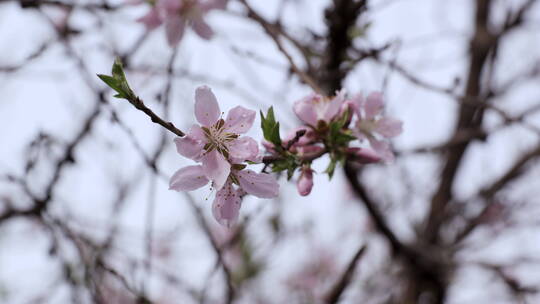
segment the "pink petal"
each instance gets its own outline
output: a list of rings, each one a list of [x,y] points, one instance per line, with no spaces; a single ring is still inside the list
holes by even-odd
[[[338,92],[336,96],[331,100],[328,103],[327,108],[324,114],[323,119],[324,121],[328,122],[334,118],[339,112],[342,105],[345,99],[345,95],[346,93],[345,89],[342,89],[342,90]]]
[[[247,160],[251,161],[255,161],[259,153],[258,143],[252,138],[247,136],[244,136],[232,141],[228,146],[230,158],[233,163],[241,163]]]
[[[385,141],[378,140],[372,137],[368,138],[371,146],[375,151],[381,158],[383,160],[388,163],[390,163],[394,161],[394,156],[389,143]]]
[[[207,86],[201,86],[196,89],[195,98],[195,115],[199,123],[204,126],[209,127],[215,124],[218,120],[220,116],[220,109],[216,98],[211,89]]]
[[[216,194],[213,204],[212,208],[212,212],[216,220],[222,225],[229,227],[231,227],[238,218],[239,210],[241,206],[241,197],[239,194],[238,190],[234,189],[231,183],[229,182],[220,190]]]
[[[364,109],[366,117],[366,119],[371,119],[377,115],[380,114],[384,106],[383,95],[379,92],[374,92],[370,94],[369,94],[366,100],[364,105]]]
[[[247,132],[252,126],[256,116],[256,112],[252,110],[247,109],[241,106],[237,106],[229,111],[226,121],[225,126],[227,132],[238,134],[242,134]]]
[[[214,33],[213,31],[208,24],[204,21],[202,17],[199,17],[192,19],[192,26],[194,31],[202,38],[208,40],[212,37]]]
[[[205,12],[206,12],[213,9],[219,9],[223,10],[226,9],[227,4],[228,0],[208,0],[200,4],[202,10]]]
[[[295,102],[293,109],[298,118],[309,125],[316,126],[318,121],[318,116],[315,107],[315,103],[321,102],[323,97],[317,94],[312,94],[305,97]]]
[[[297,186],[298,191],[301,196],[305,196],[309,195],[312,189],[313,185],[313,170],[310,168],[306,168],[308,169],[303,169],[300,178],[298,179]]]
[[[345,103],[352,108],[357,115],[359,119],[362,119],[361,111],[360,110],[364,107],[365,101],[363,95],[360,93],[358,93],[349,100],[348,99]]]
[[[360,141],[362,141],[368,138],[367,137],[362,131],[361,131],[357,129],[353,129],[352,131],[354,136]]]
[[[387,138],[389,138],[397,136],[402,133],[402,125],[403,123],[399,120],[394,118],[388,117],[382,117],[377,123],[377,127],[373,130],[378,133]]]
[[[202,163],[203,171],[206,177],[213,182],[213,187],[217,190],[221,189],[227,180],[230,173],[230,163],[216,150],[214,150],[204,155],[202,159]]]
[[[314,145],[307,145],[303,146],[294,147],[296,148],[292,150],[295,151],[299,154],[299,156],[307,157],[318,154],[319,153],[324,150],[324,148],[320,146]]]
[[[152,30],[156,28],[162,24],[163,22],[158,10],[156,7],[153,7],[147,14],[137,19],[137,21],[142,23],[146,26],[147,30]]]
[[[179,11],[182,5],[182,0],[157,0],[157,5],[162,9],[170,16],[179,14]]]
[[[298,131],[305,131],[304,135],[302,135],[294,145],[295,146],[301,146],[306,145],[310,143],[315,139],[315,135],[311,128],[305,126],[301,126],[294,129],[287,133],[287,134],[288,135],[283,138],[283,146],[287,146],[289,142],[295,138]]]
[[[200,188],[208,183],[208,179],[204,175],[202,168],[202,166],[188,166],[181,169],[174,173],[170,180],[169,186],[169,190],[184,191],[191,191]]]
[[[207,141],[201,128],[197,125],[193,125],[190,129],[187,135],[181,138],[175,138],[175,142],[178,153],[183,156],[194,160],[198,161],[202,155],[204,146]]]
[[[257,173],[251,170],[243,170],[236,173],[239,182],[242,189],[248,193],[261,198],[272,198],[277,196],[279,191],[279,185],[273,176],[263,173]]]
[[[381,156],[374,151],[370,149],[366,148],[360,148],[352,147],[354,148],[349,148],[348,147],[347,152],[353,155],[354,159],[353,160],[357,162],[362,164],[375,163],[379,162],[382,160]]]
[[[178,15],[174,15],[166,18],[165,23],[165,27],[167,39],[169,46],[173,47],[179,43],[183,36],[185,28],[185,20]]]
[[[263,139],[261,142],[261,143],[265,149],[271,152],[275,151],[274,150],[274,144],[270,142]]]

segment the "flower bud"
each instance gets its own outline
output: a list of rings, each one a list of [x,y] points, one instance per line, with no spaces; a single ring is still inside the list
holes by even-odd
[[[302,168],[302,171],[297,183],[297,187],[298,191],[301,196],[305,196],[309,195],[312,189],[313,185],[313,170],[309,167],[307,166]]]
[[[367,148],[363,148],[353,147],[347,149],[347,152],[352,155],[354,161],[363,164],[376,163],[381,161],[382,157],[372,150]]]

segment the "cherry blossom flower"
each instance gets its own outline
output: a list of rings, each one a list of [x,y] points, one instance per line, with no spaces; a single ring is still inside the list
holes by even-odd
[[[358,118],[356,122],[354,133],[359,140],[367,139],[374,150],[381,156],[383,160],[390,162],[394,157],[387,139],[397,136],[402,132],[402,123],[400,120],[383,115],[384,101],[380,92],[375,92],[368,95],[365,100],[360,93],[351,99],[353,107]]]
[[[298,191],[301,196],[305,196],[309,195],[313,187],[313,170],[308,166],[306,166],[302,168],[300,177],[299,178],[297,183],[297,187]]]
[[[178,153],[202,164],[184,167],[175,172],[170,180],[169,189],[179,191],[191,191],[202,187],[211,182],[213,188],[217,191],[212,208],[214,216],[219,223],[229,226],[237,219],[243,195],[249,194],[262,198],[272,198],[278,195],[279,185],[272,175],[261,173],[257,173],[248,169],[242,164],[245,160],[256,162],[259,158],[259,151],[257,142],[250,137],[239,135],[247,132],[253,124],[256,115],[254,111],[238,106],[230,110],[226,119],[221,119],[222,114],[216,98],[209,87],[203,86],[196,89],[195,98],[195,116],[200,125],[193,125],[186,136],[174,139]]]
[[[212,207],[213,214],[216,220],[221,224],[229,227],[237,220],[242,201],[242,197],[246,194],[250,194],[260,198],[272,198],[277,196],[279,192],[279,185],[275,179],[271,175],[263,173],[257,173],[251,170],[247,169],[245,170],[234,170],[229,176],[223,187],[217,191]],[[208,184],[209,180],[206,176],[202,166],[198,165],[184,167],[179,170],[171,177],[170,182],[169,189],[179,191],[191,191],[202,187]]]
[[[198,87],[195,94],[195,115],[200,125],[193,125],[186,136],[174,139],[178,153],[186,157],[202,163],[201,169],[205,177],[212,182],[216,190],[220,190],[225,183],[231,170],[231,163],[240,163],[246,160],[256,161],[259,154],[258,144],[253,138],[245,136],[240,138],[240,134],[246,133],[251,127],[257,114],[253,111],[238,106],[230,110],[226,119],[220,118],[221,112],[215,96],[207,86]]]
[[[189,26],[202,38],[208,40],[213,36],[214,32],[204,19],[204,16],[210,11],[214,9],[225,9],[227,4],[227,0],[159,0],[152,2],[153,6],[149,12],[137,20],[146,26],[148,30],[152,30],[164,23],[167,39],[170,46],[174,46],[180,42],[187,26]]]
[[[295,102],[293,108],[296,115],[305,123],[313,127],[317,127],[319,121],[329,122],[339,113],[345,98],[345,90],[341,90],[332,98],[328,98],[316,93],[307,96]]]

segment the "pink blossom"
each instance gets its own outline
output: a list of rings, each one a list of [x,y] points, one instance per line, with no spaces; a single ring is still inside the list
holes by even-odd
[[[300,177],[299,178],[297,183],[297,187],[298,191],[301,196],[305,196],[309,195],[313,187],[313,170],[309,167],[305,166],[307,167],[302,168]]]
[[[242,199],[242,192],[238,189],[234,188],[232,182],[228,182],[222,189],[217,192],[212,207],[212,212],[214,217],[220,224],[225,226],[230,227],[234,224],[238,217],[241,205]]]
[[[367,139],[374,150],[386,161],[392,161],[394,157],[389,143],[385,140],[399,135],[402,131],[402,123],[400,120],[383,115],[384,102],[382,94],[378,92],[373,92],[365,100],[360,93],[351,99],[351,105],[358,117],[356,124],[355,135],[360,140]]]
[[[229,179],[223,188],[217,192],[212,208],[213,214],[216,220],[221,224],[230,227],[237,220],[242,201],[242,196],[247,193],[260,198],[273,198],[277,196],[279,192],[279,184],[271,175],[263,173],[257,173],[251,170],[241,170],[232,172]],[[240,186],[234,186],[235,183]]]
[[[152,30],[158,27],[163,23],[163,19],[158,8],[159,7],[153,6],[148,13],[141,17],[137,19],[137,21],[143,23],[146,27],[148,30]]]
[[[213,187],[217,191],[212,208],[214,216],[219,223],[229,226],[237,219],[243,195],[249,194],[262,198],[272,198],[278,196],[279,184],[270,174],[259,173],[246,169],[242,163],[247,160],[252,161],[260,160],[258,145],[251,137],[239,135],[248,131],[253,124],[256,115],[254,111],[238,106],[230,110],[226,119],[221,119],[222,114],[216,98],[209,87],[202,86],[196,89],[195,98],[195,116],[200,125],[193,125],[186,136],[174,139],[178,153],[201,164],[182,168],[175,172],[170,180],[169,189],[179,191],[191,191],[202,187],[211,182]]]
[[[231,168],[231,163],[240,163],[246,160],[256,161],[259,153],[258,145],[255,140],[250,137],[240,137],[240,134],[247,132],[251,128],[256,115],[255,111],[249,110],[239,106],[232,109],[224,121],[221,117],[221,112],[215,96],[207,86],[197,88],[195,96],[195,115],[200,125],[193,125],[185,137],[175,139],[178,153],[186,157],[202,163],[201,169],[207,179],[213,182],[213,186],[218,190],[222,188],[228,178]]]
[[[149,12],[144,16],[137,20],[146,26],[148,30],[152,30],[165,23],[165,29],[168,42],[170,46],[174,46],[180,42],[187,26],[191,27],[200,37],[207,40],[213,37],[214,32],[206,22],[203,17],[210,11],[214,9],[225,9],[227,4],[227,0],[157,0]]]
[[[212,208],[213,214],[216,220],[221,224],[229,227],[236,221],[242,201],[242,196],[246,194],[250,194],[260,198],[273,198],[277,196],[279,192],[279,185],[275,179],[271,175],[263,173],[257,173],[251,170],[234,170],[228,177],[223,187],[217,191]],[[200,165],[188,166],[180,169],[171,177],[169,189],[179,191],[189,191],[197,189],[207,185],[209,181]]]
[[[305,123],[313,127],[316,127],[319,121],[330,122],[339,112],[345,98],[345,90],[340,90],[336,96],[330,99],[318,94],[311,94],[295,102],[293,108],[296,115]]]

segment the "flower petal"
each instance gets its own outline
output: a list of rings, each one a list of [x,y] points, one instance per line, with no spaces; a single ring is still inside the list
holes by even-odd
[[[255,161],[259,154],[259,150],[257,142],[252,138],[247,136],[243,136],[231,142],[228,146],[230,158],[233,163],[241,163],[247,160],[251,161]]]
[[[304,122],[310,125],[315,126],[317,125],[318,118],[317,113],[315,107],[315,102],[322,102],[322,96],[315,94],[311,94],[301,99],[296,101],[293,107],[293,109],[298,118]]]
[[[207,141],[201,128],[197,125],[193,125],[190,129],[187,135],[183,137],[179,137],[174,140],[176,145],[177,151],[180,155],[198,161],[202,155],[204,146]]]
[[[185,20],[178,15],[173,15],[165,18],[165,27],[168,44],[172,47],[178,44],[182,38],[184,33],[185,27]]]
[[[277,196],[279,191],[279,185],[273,176],[269,174],[261,173],[257,173],[251,170],[243,170],[236,173],[239,182],[242,189],[248,193],[261,198],[272,198]]]
[[[316,137],[314,133],[311,128],[305,126],[301,126],[296,128],[295,128],[287,133],[287,134],[283,139],[282,141],[284,146],[287,146],[291,140],[293,140],[296,138],[297,132],[301,131],[305,131],[304,135],[300,136],[297,142],[292,145],[295,146],[301,146],[306,145],[310,143],[316,139]]]
[[[169,184],[169,190],[182,191],[191,191],[199,188],[207,184],[208,180],[203,173],[202,166],[187,166],[175,172],[171,178]]]
[[[214,150],[204,155],[202,159],[202,163],[203,171],[206,177],[213,182],[213,185],[216,190],[220,190],[226,182],[229,175],[231,166],[227,160],[220,153]]]
[[[226,131],[237,134],[242,134],[247,132],[252,126],[256,116],[256,112],[252,110],[247,109],[241,106],[237,106],[229,111],[226,121],[225,126]]]
[[[399,120],[391,117],[383,117],[378,121],[376,126],[374,130],[376,132],[387,138],[389,138],[397,136],[402,133],[402,121]]]
[[[355,95],[350,99],[345,102],[347,106],[348,106],[354,110],[354,111],[357,115],[359,119],[362,119],[362,115],[360,110],[364,107],[365,101],[363,95],[360,93],[359,93]]]
[[[229,227],[231,227],[238,218],[239,210],[241,206],[241,197],[238,190],[234,189],[231,183],[229,182],[220,190],[216,194],[212,207],[212,212],[216,220],[222,225]]]
[[[369,94],[366,100],[364,105],[364,109],[366,117],[366,119],[371,119],[377,115],[380,114],[384,106],[383,95],[379,92],[374,92],[370,94]]]
[[[345,89],[341,89],[332,100],[328,101],[329,104],[328,104],[325,112],[323,118],[324,121],[328,122],[331,120],[338,114],[345,99],[346,91]]]
[[[137,19],[137,21],[142,23],[146,26],[147,30],[152,30],[156,28],[162,24],[163,22],[158,10],[156,7],[153,7],[147,14]]]
[[[306,157],[314,156],[322,152],[324,149],[323,147],[316,145],[306,145],[304,146],[299,146],[292,149],[293,153],[295,151],[297,152],[299,156]]]
[[[220,9],[224,10],[226,8],[228,0],[208,0],[200,4],[201,8],[204,12],[206,12],[213,9]]]
[[[194,31],[202,38],[206,40],[208,40],[212,37],[214,33],[212,29],[210,27],[204,20],[201,15],[199,17],[192,19],[192,26]]]
[[[166,12],[166,14],[170,16],[179,14],[179,11],[182,6],[182,0],[159,0],[156,4]]]
[[[381,158],[383,160],[388,163],[390,163],[394,161],[394,155],[392,151],[389,143],[385,141],[375,139],[374,137],[369,137],[368,139],[370,143],[371,146],[375,151]]]
[[[196,89],[195,98],[195,115],[199,123],[204,126],[209,127],[215,124],[218,120],[220,116],[220,109],[216,98],[211,89],[207,86],[201,86]]]
[[[346,149],[348,150],[346,151],[354,156],[352,160],[362,164],[375,163],[380,162],[382,159],[380,155],[378,154],[373,150],[368,148],[363,148],[354,147]]]

